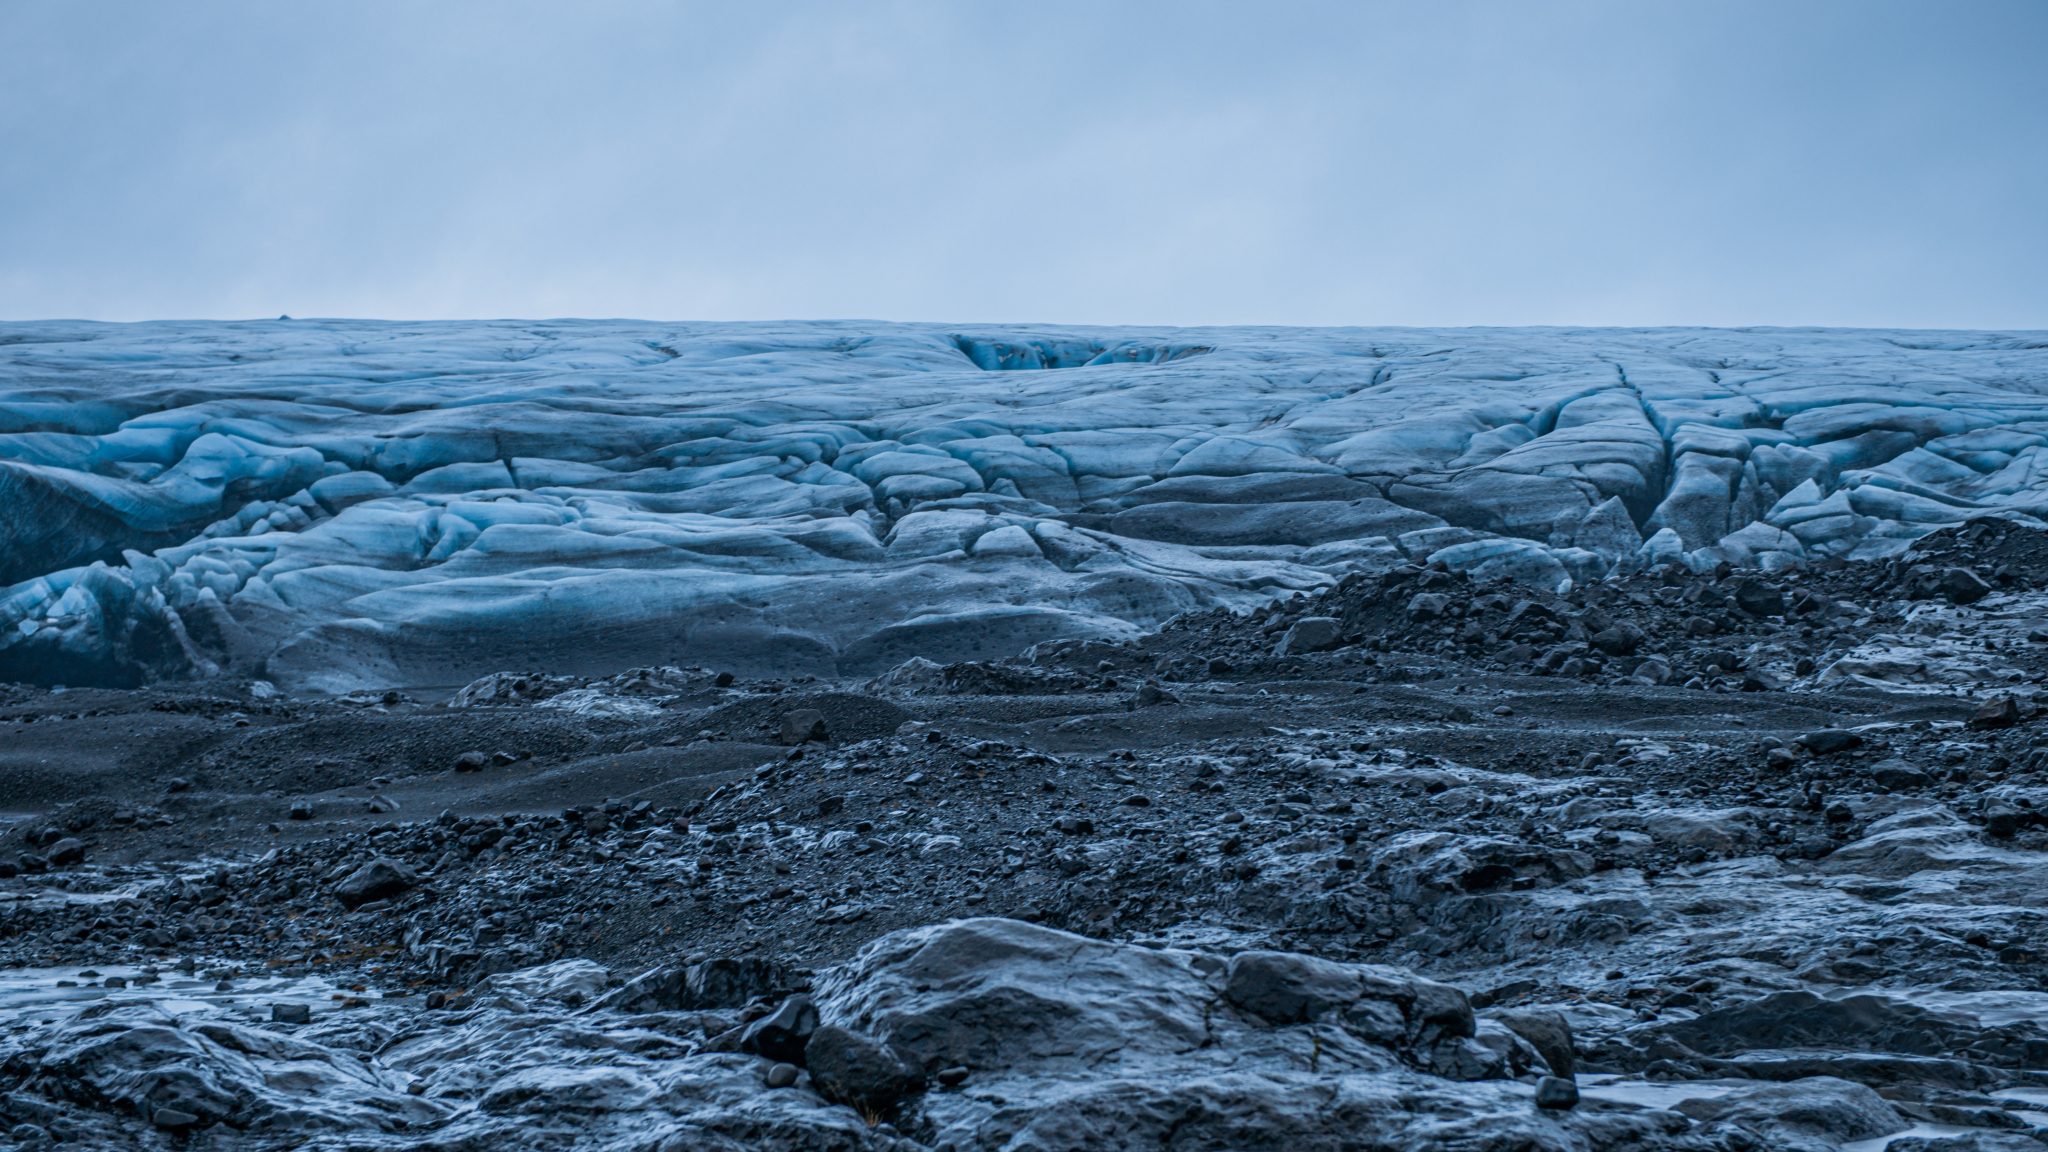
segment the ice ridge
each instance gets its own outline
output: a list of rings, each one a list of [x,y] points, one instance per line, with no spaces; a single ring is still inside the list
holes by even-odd
[[[1657,563],[1795,568],[1829,557],[1885,557],[1931,529],[1977,516],[2048,517],[2048,333],[1792,329],[1114,329],[871,323],[407,322],[283,319],[263,322],[0,323],[0,678],[114,686],[230,671],[266,675],[300,691],[454,684],[509,666],[592,674],[643,661],[820,675],[862,675],[915,654],[945,660],[1001,655],[1054,636],[1125,636],[1193,608],[1249,603],[1397,562],[1429,560],[1549,586]]]

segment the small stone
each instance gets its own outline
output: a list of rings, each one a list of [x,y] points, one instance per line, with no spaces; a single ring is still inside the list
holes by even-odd
[[[453,766],[455,771],[459,773],[481,772],[489,762],[489,754],[479,750],[472,750],[460,754],[455,758]]]
[[[1545,1076],[1538,1079],[1535,1101],[1538,1108],[1550,1110],[1567,1110],[1575,1107],[1579,1100],[1579,1090],[1573,1080],[1555,1076]]]
[[[1503,704],[1492,709],[1492,714],[1499,717],[1508,717],[1514,715],[1514,710],[1510,707]]]
[[[304,800],[293,801],[288,810],[288,817],[292,820],[311,820],[314,815],[314,806],[310,801]]]
[[[941,1085],[949,1088],[956,1087],[965,1082],[969,1075],[969,1069],[964,1066],[955,1066],[941,1070],[936,1074],[936,1078]]]
[[[74,838],[66,837],[48,846],[46,850],[46,857],[50,865],[60,866],[80,863],[84,860],[86,848],[83,842]]]
[[[308,1024],[313,1016],[309,1005],[295,1003],[277,1003],[272,1005],[271,1018],[273,1022],[292,1024]]]
[[[166,791],[174,793],[186,791],[191,788],[191,783],[188,779],[181,777],[172,777],[166,784]]]
[[[735,681],[734,673],[728,672],[720,672],[714,679],[714,686],[721,689],[730,687]]]
[[[771,1089],[781,1089],[793,1086],[799,1077],[799,1069],[794,1063],[778,1062],[771,1066],[765,1077],[766,1086]]]
[[[192,1113],[173,1108],[157,1108],[152,1116],[152,1121],[157,1127],[167,1129],[178,1129],[191,1127],[199,1122],[199,1117]]]
[[[1234,671],[1234,667],[1228,661],[1221,658],[1211,658],[1207,664],[1207,671],[1212,675],[1224,675]]]

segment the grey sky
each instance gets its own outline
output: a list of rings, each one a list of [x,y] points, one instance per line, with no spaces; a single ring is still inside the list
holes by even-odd
[[[668,319],[830,318],[1197,324],[1800,324],[2048,328],[2048,3],[1956,0],[1303,3],[642,2],[635,0],[328,2],[0,0],[0,318],[631,316]]]

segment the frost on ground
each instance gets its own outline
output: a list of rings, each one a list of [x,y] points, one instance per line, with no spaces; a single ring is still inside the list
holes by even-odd
[[[1412,559],[1545,587],[1670,560],[1782,570],[1822,557],[1883,558],[1933,528],[1985,513],[2031,518],[2048,502],[2048,341],[2036,334],[1802,330],[1047,329],[866,323],[670,324],[607,321],[410,323],[284,320],[258,323],[0,324],[0,678],[105,686],[259,671],[292,692],[457,684],[512,666],[591,676],[633,664],[698,664],[777,674],[867,675],[917,655],[945,661],[1002,656],[1051,637],[1127,638],[1189,609],[1242,606]]]

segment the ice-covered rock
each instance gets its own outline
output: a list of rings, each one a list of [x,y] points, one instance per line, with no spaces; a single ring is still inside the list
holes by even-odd
[[[2048,511],[2048,351],[2027,334],[1714,330],[1002,329],[871,323],[734,324],[290,321],[241,324],[14,322],[0,332],[0,678],[119,685],[227,670],[269,675],[288,691],[460,683],[510,666],[586,675],[637,662],[869,676],[916,654],[947,661],[1003,654],[1056,635],[1119,636],[1195,606],[1246,605],[1352,573],[1430,558],[1547,587],[1659,562],[1785,570],[1831,556],[1886,557],[1943,523]]]

